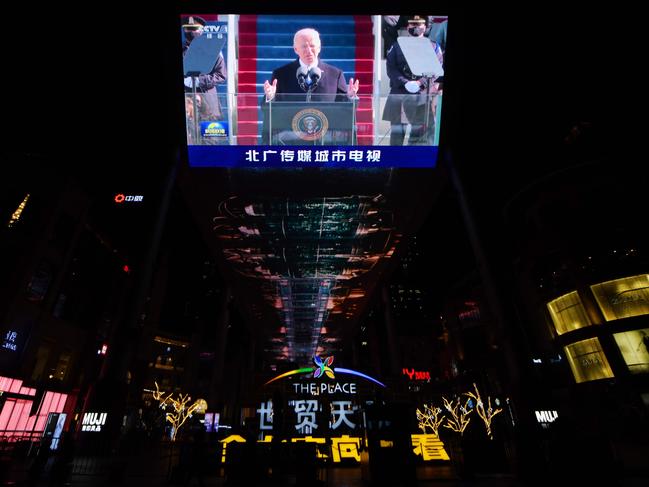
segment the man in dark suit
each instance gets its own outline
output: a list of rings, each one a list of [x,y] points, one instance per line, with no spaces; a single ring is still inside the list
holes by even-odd
[[[320,60],[321,43],[319,34],[315,29],[307,28],[296,32],[293,45],[295,53],[299,56],[296,60],[274,70],[272,74],[272,84],[267,79],[264,84],[264,91],[265,95],[262,100],[262,109],[264,113],[264,129],[262,133],[262,144],[268,144],[271,137],[266,127],[270,127],[269,120],[269,106],[271,101],[290,102],[342,102],[356,99],[359,85],[359,81],[351,78],[348,85],[341,69],[325,63]],[[287,145],[293,144],[300,145],[307,143],[312,144],[318,137],[316,129],[311,130],[311,125],[317,125],[316,119],[311,120],[307,115],[303,120],[305,137],[298,135],[291,129],[280,129],[273,127],[275,143]],[[347,140],[349,131],[328,130],[329,141],[339,138]]]
[[[343,71],[319,60],[321,45],[319,33],[311,28],[298,31],[294,37],[294,49],[299,58],[273,71],[271,84],[267,79],[263,85],[267,101],[295,101],[306,100],[306,91],[311,90],[314,101],[342,101],[355,98],[360,83],[352,78],[347,85]],[[302,84],[298,79],[297,72],[300,67],[305,74]],[[319,73],[319,80],[314,73]],[[303,95],[298,97],[297,93]],[[283,97],[284,94],[291,94]]]

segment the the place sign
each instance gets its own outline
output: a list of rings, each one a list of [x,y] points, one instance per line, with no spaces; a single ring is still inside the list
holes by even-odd
[[[344,393],[345,394],[357,394],[357,387],[356,383],[350,382],[340,383],[310,382],[308,383],[293,383],[295,393],[317,395]]]
[[[363,373],[349,369],[337,367],[331,367],[334,360],[334,356],[323,358],[316,356],[312,359],[317,367],[306,367],[289,371],[281,374],[267,381],[264,385],[267,385],[280,379],[298,374],[308,374],[313,373],[312,377],[315,379],[320,378],[322,379],[326,377],[332,379],[336,379],[336,374],[351,375],[357,376],[381,386],[385,388],[385,384]],[[328,385],[320,390],[323,384],[318,384],[314,382],[312,389],[310,384],[307,390],[303,390],[312,394],[341,392],[352,394],[356,392],[349,392],[353,384],[355,391],[355,384],[351,383],[346,383],[347,391],[343,390],[343,385],[336,384],[331,392]],[[293,383],[294,387],[300,384]],[[310,392],[313,390],[319,392]],[[338,391],[334,390],[339,387]]]

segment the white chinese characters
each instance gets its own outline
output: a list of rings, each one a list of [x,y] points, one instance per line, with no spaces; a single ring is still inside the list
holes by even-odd
[[[337,149],[301,149],[263,150],[249,149],[245,151],[244,156],[245,162],[252,163],[261,163],[265,162],[276,163],[318,163],[341,162],[360,163],[381,162],[381,158],[382,154],[380,149],[363,150],[355,149]]]

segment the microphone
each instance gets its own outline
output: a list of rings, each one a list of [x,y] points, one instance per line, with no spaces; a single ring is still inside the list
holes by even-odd
[[[297,70],[296,72],[296,76],[299,86],[305,91],[307,91],[306,82],[306,77],[308,76],[308,72],[307,68],[300,65]]]
[[[317,85],[322,76],[322,70],[316,66],[312,68],[311,69],[308,74],[311,79],[312,79],[314,87]]]

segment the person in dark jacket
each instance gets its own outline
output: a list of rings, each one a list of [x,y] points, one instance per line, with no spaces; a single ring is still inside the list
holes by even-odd
[[[390,145],[395,146],[403,145],[407,124],[411,125],[409,144],[413,145],[419,142],[431,144],[434,122],[434,96],[440,92],[440,85],[433,79],[431,83],[427,78],[417,76],[412,73],[398,42],[395,42],[389,50],[386,61],[387,74],[390,80],[390,93],[383,112],[383,120],[390,121],[391,125]],[[426,30],[427,17],[414,16],[408,20],[408,34],[414,37],[423,37]],[[431,41],[439,62],[443,64],[443,55],[441,50],[435,42]],[[426,126],[426,113],[428,109],[428,123]]]
[[[75,447],[74,439],[71,432],[66,432],[60,440],[59,448],[50,471],[50,485],[63,485],[67,482],[72,471],[74,459]]]
[[[219,52],[214,68],[208,74],[202,74],[195,78],[197,98],[200,100],[196,110],[199,121],[219,121],[224,118],[224,114],[217,91],[217,85],[226,83],[227,77],[226,63],[223,54]],[[183,55],[184,57],[194,39],[200,37],[203,33],[206,22],[204,19],[198,16],[189,16],[182,19],[182,26],[185,39],[183,46]],[[184,79],[186,98],[191,101],[192,97],[192,77],[186,76]],[[200,143],[197,136],[192,143]],[[203,141],[207,143],[209,139]]]
[[[382,18],[382,28],[383,50],[383,58],[385,58],[390,49],[396,40],[397,40],[399,27],[399,20],[404,16],[394,15],[383,15]]]
[[[341,69],[321,61],[319,57],[321,49],[321,40],[318,32],[310,27],[296,32],[293,45],[297,59],[274,70],[271,77],[272,83],[266,80],[264,84],[264,96],[262,100],[262,108],[264,112],[264,127],[268,127],[269,114],[267,109],[270,101],[293,101],[297,102],[310,100],[314,102],[341,102],[355,99],[359,88],[359,81],[351,78],[348,85]],[[292,130],[283,132],[279,138],[286,144],[299,144],[304,143],[300,138],[295,136]],[[262,143],[268,143],[269,133],[264,129],[262,136]],[[330,130],[331,136],[336,131]],[[307,126],[309,121],[305,119]]]
[[[310,88],[316,101],[341,101],[354,98],[358,92],[359,82],[351,78],[348,85],[342,70],[320,60],[321,42],[319,34],[316,30],[308,28],[300,30],[294,35],[294,51],[299,57],[294,61],[274,70],[271,77],[272,83],[266,80],[264,84],[264,91],[267,101],[295,100],[306,99],[306,89]],[[299,67],[305,68],[304,82],[301,86],[296,74]],[[319,80],[311,76],[315,67],[319,72]],[[281,96],[288,93],[293,96]],[[304,94],[298,98],[296,94]],[[316,86],[311,88],[312,84]]]

